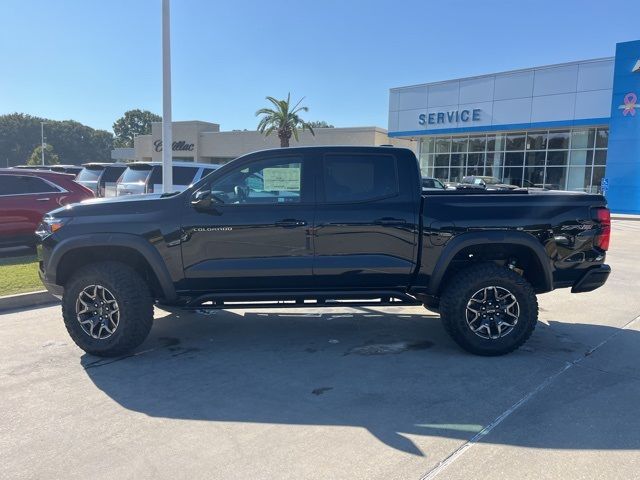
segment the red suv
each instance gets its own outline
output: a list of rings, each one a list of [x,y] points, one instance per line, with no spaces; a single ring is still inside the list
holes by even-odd
[[[44,214],[61,206],[81,201],[95,196],[91,190],[73,181],[75,175],[45,171],[5,169],[0,169],[0,247],[35,245],[35,229],[40,222]]]

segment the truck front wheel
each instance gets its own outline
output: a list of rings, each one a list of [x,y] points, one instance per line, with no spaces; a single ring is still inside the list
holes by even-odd
[[[153,299],[148,286],[135,270],[124,264],[117,262],[100,262],[85,266],[78,270],[66,284],[62,304],[63,319],[67,330],[74,342],[83,350],[89,354],[108,357],[122,355],[140,345],[146,338],[151,328],[153,320]]]
[[[467,268],[457,273],[447,284],[442,295],[440,305],[441,318],[446,330],[456,343],[466,350],[477,355],[492,356],[503,355],[511,352],[523,345],[531,335],[537,322],[538,305],[534,290],[527,280],[509,269],[492,264],[479,264]]]

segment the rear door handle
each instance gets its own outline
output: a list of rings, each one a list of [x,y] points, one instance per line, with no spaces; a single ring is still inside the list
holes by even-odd
[[[407,223],[405,219],[389,217],[385,217],[374,220],[374,224],[379,225],[403,225]]]
[[[302,220],[292,219],[282,219],[284,220],[277,221],[275,224],[276,226],[286,228],[292,228],[306,226],[307,222]]]
[[[48,197],[44,198],[38,198],[35,200],[40,201],[48,201],[51,199]]]

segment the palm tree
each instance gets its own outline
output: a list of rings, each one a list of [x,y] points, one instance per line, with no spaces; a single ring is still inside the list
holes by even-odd
[[[262,108],[256,112],[256,116],[263,115],[258,124],[257,130],[267,136],[276,130],[280,141],[281,147],[289,147],[289,141],[292,135],[298,142],[298,130],[304,131],[306,129],[315,136],[312,126],[300,118],[298,113],[302,111],[307,112],[309,107],[299,105],[304,99],[304,96],[292,109],[290,103],[290,92],[285,100],[278,100],[268,95],[266,99],[272,103],[275,108]]]

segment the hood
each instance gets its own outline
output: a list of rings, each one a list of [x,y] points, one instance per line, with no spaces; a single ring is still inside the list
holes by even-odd
[[[81,202],[68,205],[49,212],[49,215],[57,217],[72,217],[94,215],[104,215],[129,213],[133,214],[142,213],[146,211],[162,208],[158,203],[170,201],[174,200],[179,195],[175,194],[167,195],[158,193],[156,194],[149,194],[129,195],[117,197],[97,198],[92,198]]]

